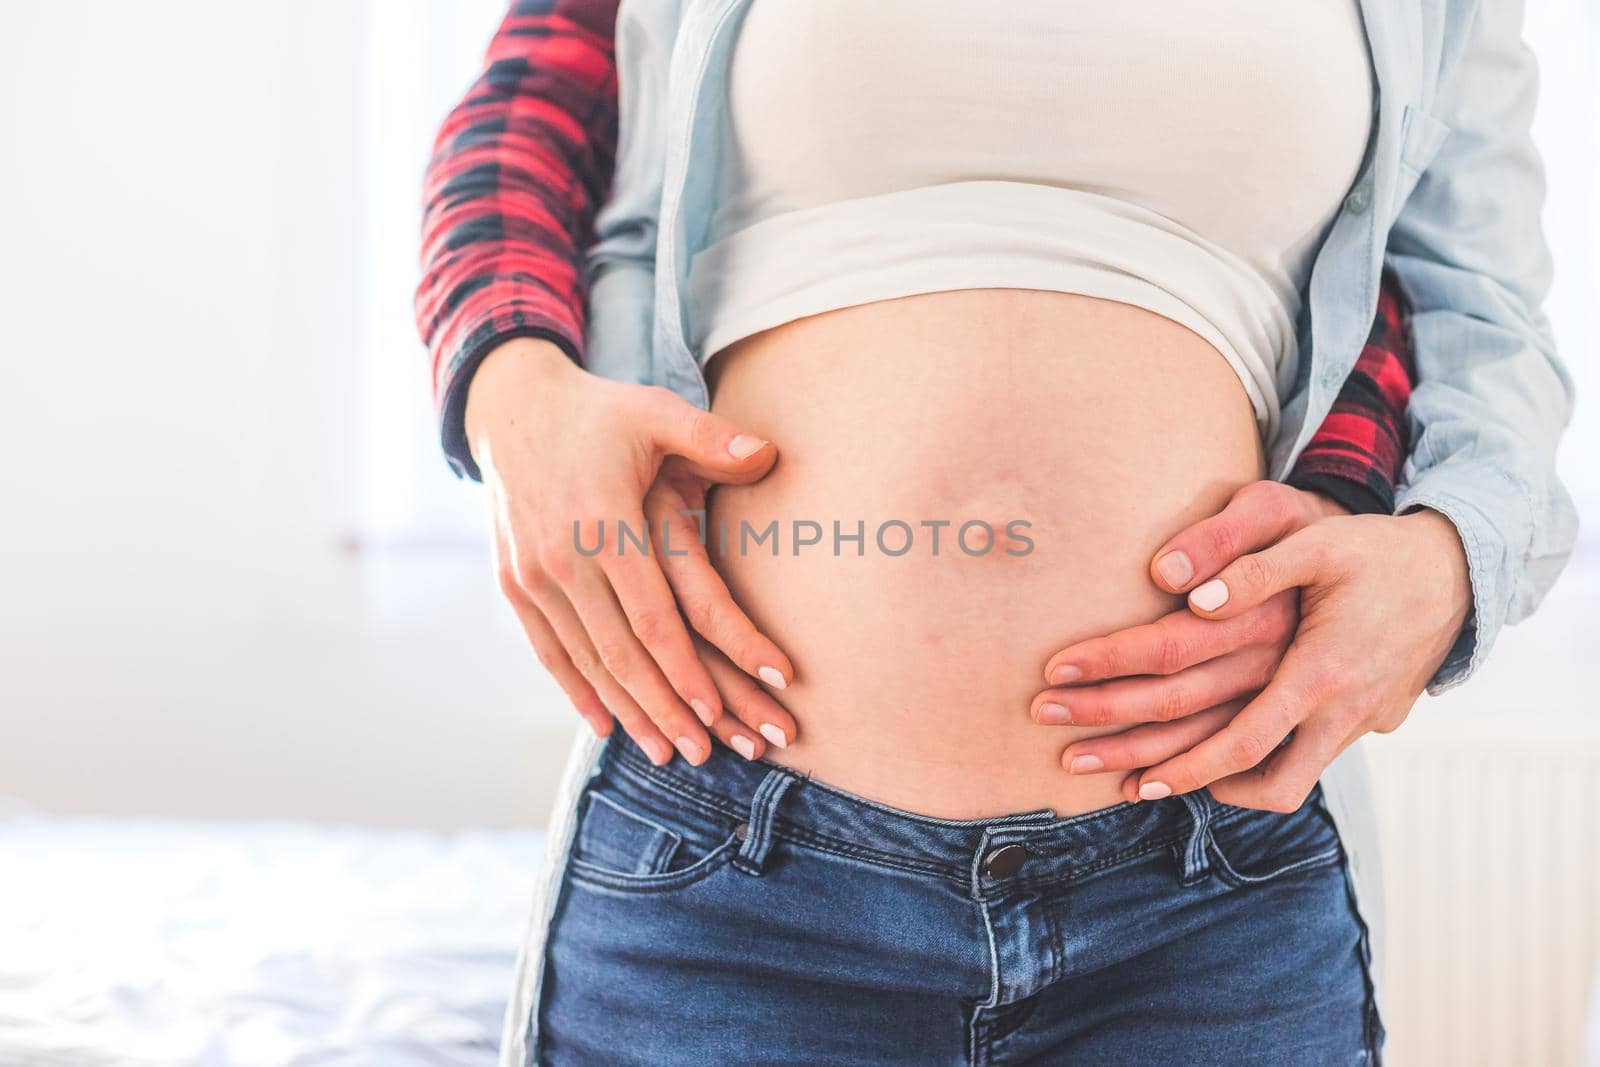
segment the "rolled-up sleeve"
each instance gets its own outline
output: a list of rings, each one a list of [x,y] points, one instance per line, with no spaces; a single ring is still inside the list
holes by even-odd
[[[421,278],[414,303],[418,327],[431,358],[433,392],[439,415],[443,450],[453,469],[463,477],[479,477],[462,430],[467,388],[481,360],[495,347],[516,336],[551,340],[576,361],[584,360],[586,282],[582,251],[592,240],[594,219],[612,178],[617,124],[617,90],[613,43],[618,0],[517,0],[490,44],[483,71],[441,126],[425,179]]]
[[[1439,91],[1428,117],[1449,130],[1401,209],[1388,239],[1386,259],[1411,303],[1411,336],[1418,379],[1408,406],[1413,444],[1396,501],[1397,514],[1425,506],[1447,515],[1460,534],[1470,568],[1473,611],[1459,639],[1428,688],[1437,693],[1465,680],[1482,662],[1501,628],[1532,613],[1565,564],[1576,536],[1576,511],[1555,470],[1555,449],[1573,408],[1572,382],[1557,355],[1542,305],[1550,284],[1551,260],[1540,222],[1545,176],[1529,134],[1537,90],[1537,64],[1521,38],[1523,4],[1518,0],[1487,0],[1446,47]]]

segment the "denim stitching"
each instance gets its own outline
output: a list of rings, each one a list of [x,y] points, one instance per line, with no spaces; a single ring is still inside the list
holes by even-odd
[[[968,879],[960,868],[930,860],[920,860],[874,849],[870,847],[819,834],[791,823],[783,822],[774,824],[774,834],[781,839],[819,852],[863,861],[909,873],[922,874],[946,878],[959,884],[966,884]]]
[[[714,874],[732,861],[735,847],[739,844],[738,838],[730,838],[696,863],[682,869],[664,874],[625,876],[571,856],[567,861],[568,875],[575,883],[643,895],[685,888]]]
[[[1357,951],[1365,992],[1363,1016],[1363,1041],[1371,1067],[1381,1067],[1382,1061],[1381,1043],[1386,1033],[1377,1003],[1376,986],[1373,980],[1369,928],[1360,911],[1355,891],[1352,872],[1341,841],[1339,848],[1339,863],[1345,888],[1347,905],[1359,931]],[[1315,805],[1325,819],[1332,823],[1333,817],[1327,806],[1325,798],[1319,794],[1314,799]]]
[[[781,770],[773,770],[762,780],[751,802],[750,811],[743,835],[743,843],[733,863],[747,874],[760,874],[775,840],[776,809],[783,796],[796,779],[794,774]]]
[[[961,881],[960,868],[931,861],[922,861],[876,850],[862,845],[815,832],[780,815],[773,819],[773,833],[777,838],[810,845],[822,851],[877,863],[881,865],[914,873],[933,874]],[[706,790],[677,776],[663,773],[652,767],[653,772],[642,784],[647,787],[659,787],[687,803],[696,805],[703,811],[737,820],[747,812],[718,794]],[[808,785],[821,786],[808,778],[802,778]]]
[[[909,873],[924,874],[950,879],[958,884],[969,884],[970,873],[963,867],[886,852],[817,832],[779,815],[773,818],[772,831],[776,838],[827,853]],[[625,748],[614,754],[618,765],[644,788],[658,788],[709,813],[737,821],[747,813],[745,808],[672,772],[653,765],[641,765]],[[1052,876],[1007,880],[1004,889],[1043,888],[1095,874],[1173,844],[1182,833],[1175,832],[1141,840],[1132,847]],[[897,818],[943,827],[985,827],[994,825],[994,820],[939,820],[893,809],[835,789],[808,776],[796,775],[809,788],[818,788],[853,803],[861,804]],[[1086,822],[1118,808],[1131,806],[1124,803],[1046,823],[1052,830]],[[1219,804],[1210,825],[1223,827],[1255,810]],[[1005,829],[1026,830],[1036,828],[1023,823]]]
[[[1169,834],[1154,838],[1143,839],[1138,846],[1049,876],[1017,877],[996,884],[997,893],[980,895],[974,899],[991,901],[1018,891],[1049,888],[1065,882],[1070,883],[1115,867],[1136,861],[1175,844],[1184,835]],[[950,879],[960,885],[970,885],[970,875],[956,872],[954,868],[913,867],[897,858],[852,845],[838,846],[833,839],[805,833],[779,833],[780,837],[822,853],[873,862],[879,865],[917,873],[936,874]]]
[[[1292,874],[1323,866],[1329,866],[1342,858],[1342,849],[1337,845],[1323,852],[1296,861],[1264,875],[1246,875],[1236,870],[1228,861],[1220,846],[1213,842],[1213,854],[1218,862],[1219,871],[1225,878],[1240,886],[1259,885],[1271,882]]]
[[[976,903],[983,921],[990,957],[991,986],[989,1000],[975,1004],[971,1018],[971,1029],[969,1039],[969,1060],[976,1067],[982,1067],[987,1058],[981,1037],[984,1026],[983,1013],[985,1009],[994,1007],[999,1003],[1000,987],[1000,966],[997,943],[994,934],[992,922],[986,901],[979,899]]]
[[[618,769],[623,770],[639,784],[646,788],[657,788],[670,793],[686,801],[700,804],[714,813],[740,819],[747,809],[748,804],[740,805],[723,795],[706,790],[692,782],[653,766],[649,768],[650,773],[643,773],[628,757],[617,757]]]
[[[1319,785],[1296,813],[1307,812],[1322,819],[1334,832],[1335,842],[1329,849],[1295,861],[1263,875],[1248,875],[1240,872],[1233,866],[1220,842],[1213,835],[1209,839],[1211,852],[1218,861],[1219,873],[1230,883],[1241,886],[1262,884],[1293,874],[1331,864],[1343,858],[1343,846],[1338,837],[1337,826],[1328,810]]]
[[[602,803],[623,817],[635,820],[652,828],[663,836],[656,844],[651,854],[641,858],[641,862],[653,872],[658,866],[670,861],[671,856],[682,842],[682,835],[641,814],[627,808],[598,791],[586,790],[588,807],[579,817],[575,838],[581,841],[583,817],[596,802]]]
[[[1053,984],[1061,980],[1065,973],[1066,946],[1065,937],[1057,917],[1058,909],[1046,906],[1043,910],[1043,920],[1047,930],[1047,939],[1050,949],[1049,979],[1046,985]]]

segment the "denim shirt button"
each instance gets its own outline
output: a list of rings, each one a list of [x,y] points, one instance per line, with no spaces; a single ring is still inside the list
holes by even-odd
[[[1367,210],[1371,203],[1372,191],[1372,178],[1370,173],[1361,178],[1357,184],[1348,195],[1345,201],[1346,208],[1353,214],[1359,214]]]

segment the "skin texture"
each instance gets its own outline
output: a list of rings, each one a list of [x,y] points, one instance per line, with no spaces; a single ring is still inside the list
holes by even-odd
[[[1039,728],[1027,713],[1046,659],[1067,642],[1155,620],[1182,603],[1148,581],[1149,555],[1180,528],[1221,509],[1235,489],[1261,477],[1263,463],[1253,414],[1236,374],[1206,341],[1170,321],[1130,305],[1070,294],[1020,290],[971,290],[922,295],[848,308],[786,324],[732,346],[711,360],[714,411],[778,444],[783,456],[762,481],[717,488],[710,503],[714,529],[816,521],[829,538],[810,551],[733,550],[715,561],[738,603],[793,658],[797,675],[780,698],[801,725],[794,744],[767,757],[872,800],[930,816],[972,818],[1045,808],[1076,814],[1119,802],[1122,774],[1066,776],[1058,762],[1064,745],[1120,726]],[[950,547],[957,526],[972,519],[1030,521],[1031,555],[968,557]],[[950,521],[939,558],[925,535],[905,556],[888,557],[873,544],[873,532],[888,521]],[[867,545],[831,553],[831,524],[865,525]]]

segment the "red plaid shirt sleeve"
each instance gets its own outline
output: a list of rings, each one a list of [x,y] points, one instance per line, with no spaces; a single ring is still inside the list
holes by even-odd
[[[479,363],[494,347],[514,337],[540,337],[555,343],[577,362],[583,360],[586,287],[583,251],[591,241],[594,216],[609,187],[617,138],[617,90],[613,43],[618,0],[520,0],[514,3],[489,46],[484,70],[440,128],[425,179],[421,259],[423,273],[415,298],[416,320],[431,358],[432,384],[445,454],[458,475],[479,477],[466,442],[463,424],[467,387]]]
[[[1286,480],[1290,485],[1328,495],[1355,513],[1392,514],[1395,492],[1410,445],[1406,411],[1416,374],[1409,339],[1409,307],[1397,280],[1387,269],[1383,276],[1376,316],[1358,361],[1342,387],[1331,410]]]
[[[421,282],[416,295],[416,318],[431,359],[433,388],[445,454],[459,475],[479,477],[463,433],[466,389],[479,362],[494,346],[517,336],[548,338],[581,364],[585,329],[583,251],[591,239],[594,214],[609,187],[617,135],[617,83],[613,46],[618,0],[518,0],[490,44],[485,70],[440,129],[425,184]],[[1388,513],[1408,446],[1405,413],[1414,375],[1407,338],[1403,295],[1386,273],[1376,320],[1360,358],[1330,413],[1287,479],[1293,485],[1327,494],[1354,511]]]

